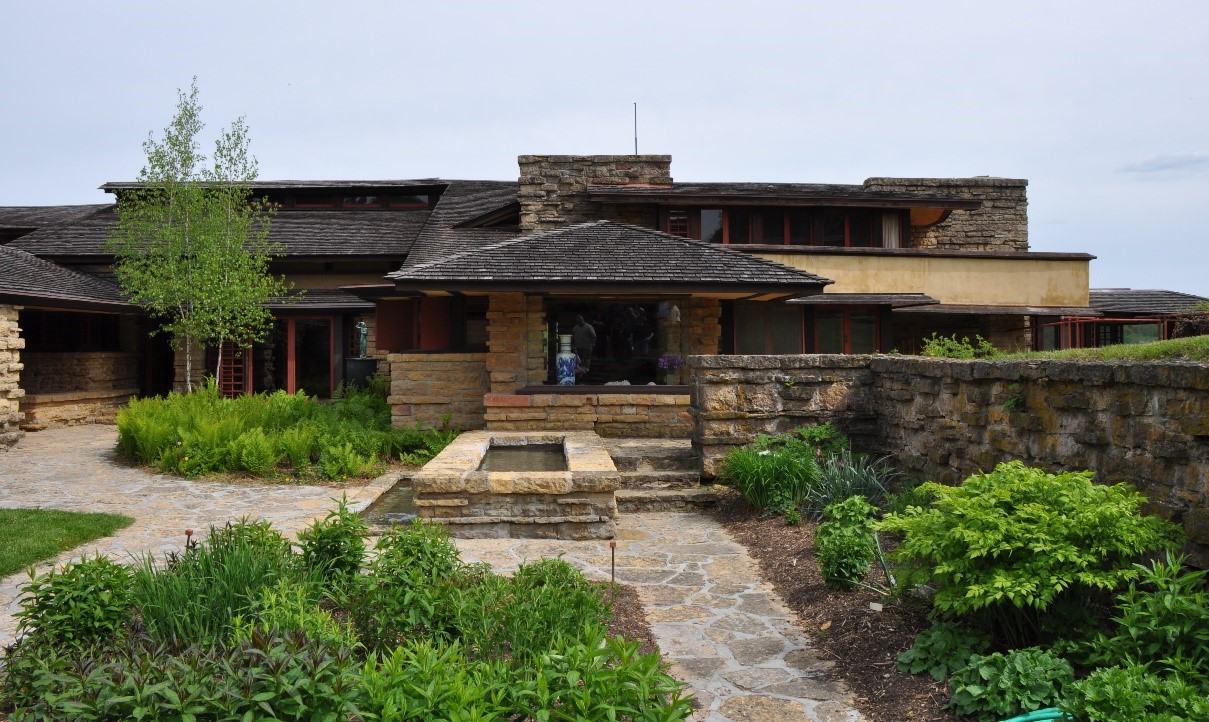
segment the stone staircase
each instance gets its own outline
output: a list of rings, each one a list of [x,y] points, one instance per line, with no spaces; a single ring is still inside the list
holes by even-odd
[[[706,508],[715,505],[727,491],[723,488],[701,484],[698,459],[688,440],[650,439],[605,439],[605,445],[621,477],[621,487],[615,495],[619,513],[678,511]]]

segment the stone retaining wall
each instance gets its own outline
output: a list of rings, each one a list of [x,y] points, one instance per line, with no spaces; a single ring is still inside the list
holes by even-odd
[[[388,355],[391,383],[388,401],[392,410],[392,424],[397,427],[410,426],[420,422],[428,426],[437,426],[444,416],[448,415],[453,425],[468,429],[482,429],[484,409],[483,398],[488,389],[488,380],[485,353],[407,353]]]
[[[890,356],[719,356],[690,358],[694,413],[698,420],[694,443],[702,453],[703,475],[714,476],[727,450],[763,434],[831,420],[852,436],[856,449],[893,456],[897,466],[913,476],[953,483],[1002,461],[1017,459],[1053,471],[1090,469],[1101,483],[1131,482],[1151,500],[1151,510],[1183,523],[1193,543],[1198,565],[1209,565],[1209,363],[1099,363],[1039,361],[962,361]]]
[[[126,406],[131,398],[138,395],[139,390],[133,387],[124,389],[76,391],[32,394],[26,395],[24,403],[24,418],[20,427],[26,431],[39,431],[44,429],[95,423],[112,423],[120,410]]]
[[[25,352],[26,368],[22,375],[22,384],[28,394],[56,393],[86,391],[111,391],[117,389],[137,388],[140,359],[138,353],[124,352]]]
[[[0,305],[0,449],[4,449],[16,443],[22,435],[19,425],[23,417],[20,407],[20,402],[24,392],[20,384],[20,377],[23,366],[21,362],[21,351],[24,347],[24,339],[20,337],[19,316],[19,307],[7,305]]]
[[[603,437],[668,438],[691,438],[694,421],[689,410],[689,395],[683,394],[637,393],[518,394],[490,393],[483,398],[487,429],[494,431],[532,431],[547,430],[570,431],[594,431]]]

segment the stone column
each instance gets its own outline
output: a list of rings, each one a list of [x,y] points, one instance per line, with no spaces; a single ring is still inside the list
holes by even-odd
[[[20,334],[19,319],[19,307],[0,304],[0,449],[9,447],[17,442],[23,434],[19,427],[24,415],[19,408],[19,403],[25,392],[20,385],[20,373],[23,368],[20,358],[20,350],[24,348],[25,342]]]
[[[919,248],[929,248],[992,251],[1028,251],[1027,193],[1027,180],[990,177],[969,178],[868,178],[863,185],[867,190],[903,194],[928,194],[982,201],[982,207],[976,210],[953,210],[947,219],[935,225],[911,228],[911,246]]]
[[[670,174],[671,155],[535,156],[518,156],[519,176],[518,200],[520,204],[520,228],[527,233],[546,231],[574,224],[604,219],[634,222],[654,228],[657,224],[653,212],[643,218],[635,217],[632,209],[606,208],[589,200],[586,191],[589,186],[645,185],[670,186],[672,182]]]

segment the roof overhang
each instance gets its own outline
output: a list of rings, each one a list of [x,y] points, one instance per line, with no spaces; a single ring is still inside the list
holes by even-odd
[[[686,296],[773,301],[821,295],[825,283],[781,284],[741,283],[660,283],[608,281],[598,282],[576,280],[518,281],[464,280],[451,279],[439,282],[399,279],[393,287],[374,286],[340,287],[346,291],[364,298],[435,296],[464,294],[477,295],[496,293],[521,293],[547,295],[611,297],[640,296]]]
[[[976,315],[1076,316],[1099,316],[1101,312],[1089,307],[1011,306],[1007,305],[969,305],[943,304],[906,308],[899,312],[910,313]]]
[[[699,206],[706,205],[716,207],[737,206],[828,207],[839,206],[852,207],[954,210],[975,210],[982,207],[983,201],[957,198],[940,198],[885,194],[875,195],[860,193],[833,193],[802,195],[767,193],[735,193],[679,192],[670,187],[648,186],[589,186],[586,193],[591,201],[611,204],[626,204],[641,203],[671,206]]]
[[[137,305],[129,302],[83,299],[76,297],[61,296],[50,293],[31,293],[0,290],[0,304],[20,306],[25,308],[51,310],[71,310],[113,314],[134,314],[141,313],[141,308]]]
[[[876,306],[888,306],[893,309],[906,308],[934,305],[941,303],[936,299],[923,293],[886,294],[868,293],[825,293],[804,298],[794,299],[791,303],[815,306],[847,306],[851,305]]]

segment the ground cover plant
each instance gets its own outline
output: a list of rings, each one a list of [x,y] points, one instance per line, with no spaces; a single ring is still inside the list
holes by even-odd
[[[464,565],[442,528],[420,524],[390,531],[368,555],[362,541],[365,526],[342,506],[302,534],[296,548],[266,524],[241,523],[211,530],[209,537],[163,559],[127,567],[102,558],[88,559],[37,579],[23,590],[17,642],[0,661],[0,715],[14,722],[39,719],[240,721],[258,719],[301,720],[681,720],[692,710],[679,682],[667,675],[657,653],[641,654],[637,643],[607,634],[609,607],[601,591],[561,559],[548,559],[523,565],[511,579],[495,575],[484,565]]]
[[[1075,349],[1011,354],[1004,358],[1100,361],[1137,361],[1170,360],[1209,361],[1209,334],[1190,337],[1134,344],[1120,344],[1096,348]]]
[[[92,540],[108,536],[132,523],[134,519],[121,515],[94,513],[81,513],[44,509],[0,509],[0,577],[4,577]]]
[[[979,358],[988,359],[998,357],[1003,352],[978,334],[972,342],[967,335],[959,339],[956,334],[948,337],[933,333],[931,336],[923,339],[920,355],[931,357],[963,359],[972,359]]]
[[[167,472],[191,477],[220,472],[243,472],[257,477],[341,480],[379,474],[385,461],[392,459],[419,465],[433,457],[458,434],[445,424],[438,428],[392,428],[384,378],[374,377],[365,389],[340,389],[333,401],[322,402],[301,392],[292,395],[281,391],[222,399],[213,383],[192,393],[133,400],[117,416],[119,454]]]

